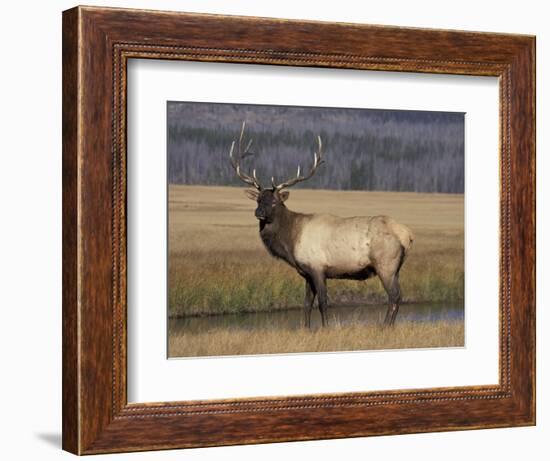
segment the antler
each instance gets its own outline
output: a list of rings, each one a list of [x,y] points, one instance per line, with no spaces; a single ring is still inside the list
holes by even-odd
[[[255,155],[254,153],[249,151],[252,144],[252,139],[248,142],[245,148],[243,149],[244,134],[245,126],[245,122],[243,121],[239,138],[238,145],[238,159],[234,155],[235,141],[233,141],[231,146],[230,153],[230,159],[232,167],[234,168],[239,178],[244,182],[254,187],[258,190],[263,190],[256,176],[256,171],[254,168],[251,176],[241,171],[240,161],[248,156]]]
[[[280,184],[279,185],[275,185],[273,176],[272,179],[272,185],[275,190],[281,190],[292,186],[298,183],[306,180],[312,177],[317,169],[325,161],[322,157],[322,144],[321,137],[319,136],[317,137],[318,145],[318,150],[314,152],[314,160],[313,165],[309,173],[305,176],[300,176],[301,171],[300,166],[298,166],[297,173],[296,177]]]

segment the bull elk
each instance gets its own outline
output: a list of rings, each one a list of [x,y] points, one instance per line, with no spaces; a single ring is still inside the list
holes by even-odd
[[[327,310],[327,279],[365,280],[378,275],[388,295],[389,304],[384,323],[393,326],[397,315],[401,298],[399,272],[413,241],[412,232],[405,226],[386,216],[339,217],[326,214],[307,214],[294,212],[286,207],[285,203],[289,197],[289,188],[312,177],[320,165],[324,163],[321,137],[317,137],[318,146],[313,155],[313,165],[308,173],[302,176],[300,166],[294,178],[276,185],[272,177],[271,187],[262,187],[254,169],[251,175],[242,171],[241,160],[252,154],[250,150],[252,139],[247,144],[244,139],[245,124],[243,122],[238,142],[233,141],[230,150],[230,161],[238,177],[252,188],[245,190],[246,195],[258,204],[254,215],[259,221],[259,231],[262,242],[270,254],[285,261],[305,279],[304,322],[306,329],[311,327],[311,312],[316,296],[323,326],[328,325]]]

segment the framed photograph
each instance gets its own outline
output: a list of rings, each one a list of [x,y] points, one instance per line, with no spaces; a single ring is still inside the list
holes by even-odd
[[[83,454],[535,425],[535,38],[530,36],[88,7],[76,7],[63,13],[63,449]]]

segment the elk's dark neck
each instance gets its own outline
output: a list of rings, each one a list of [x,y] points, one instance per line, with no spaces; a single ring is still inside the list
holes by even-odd
[[[301,214],[290,210],[282,204],[275,209],[273,219],[270,223],[260,222],[260,235],[263,242],[269,252],[274,256],[282,259],[291,265],[295,267],[294,252],[294,246],[299,230]]]

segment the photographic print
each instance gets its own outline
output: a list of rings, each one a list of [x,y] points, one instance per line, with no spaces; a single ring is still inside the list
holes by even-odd
[[[187,357],[348,351],[464,346],[464,113],[446,112],[185,102],[167,102],[168,248],[168,357]]]
[[[79,455],[106,453],[535,425],[536,420],[535,58],[535,36],[173,12],[79,6],[63,12],[63,300],[63,449]]]

